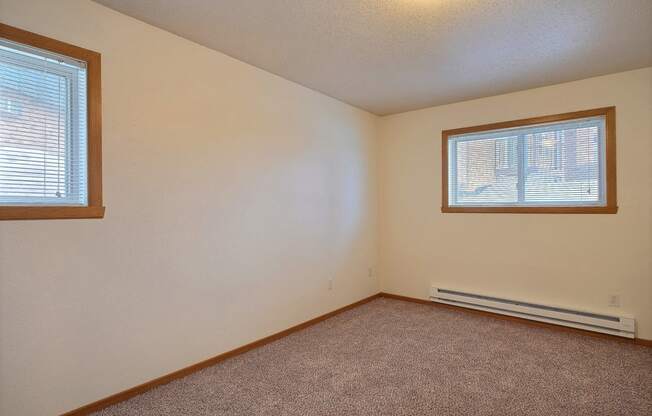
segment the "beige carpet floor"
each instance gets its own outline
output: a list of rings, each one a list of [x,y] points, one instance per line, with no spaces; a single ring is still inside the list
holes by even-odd
[[[427,415],[548,415],[607,415],[652,416],[652,349],[614,341],[530,326],[448,309],[381,298],[285,338],[168,384],[99,412],[97,416],[132,415]]]

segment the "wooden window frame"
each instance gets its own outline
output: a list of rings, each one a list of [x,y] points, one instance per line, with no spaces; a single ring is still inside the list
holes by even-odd
[[[96,52],[17,28],[0,23],[0,38],[38,48],[86,62],[87,68],[87,144],[88,205],[84,206],[0,206],[0,220],[58,219],[93,218],[103,218],[105,210],[102,199],[102,154],[101,79],[101,55]]]
[[[446,130],[442,131],[442,213],[519,213],[523,214],[542,213],[569,214],[614,214],[618,212],[617,199],[616,156],[616,132],[615,107],[608,107],[509,121],[455,129]],[[448,187],[448,142],[450,136],[486,131],[518,127],[546,123],[565,121],[596,116],[605,116],[605,168],[606,206],[506,206],[488,207],[450,206],[448,199],[449,192]]]

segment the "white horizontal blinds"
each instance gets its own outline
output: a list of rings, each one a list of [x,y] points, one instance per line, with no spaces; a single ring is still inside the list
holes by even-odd
[[[452,188],[454,192],[451,201],[455,201],[459,204],[467,205],[514,204],[518,202],[517,183],[518,179],[517,164],[517,137],[506,135],[502,137],[488,138],[478,138],[474,140],[455,141],[452,146],[453,154],[453,170],[452,175],[455,180],[455,184]]]
[[[86,73],[85,64],[44,51],[0,39],[0,205],[10,206],[17,205],[87,205]]]
[[[525,201],[532,203],[575,205],[600,205],[604,199],[604,194],[601,184],[601,151],[604,147],[601,139],[604,135],[601,123],[597,121],[584,127],[557,129],[531,134],[526,134],[525,139],[526,150],[525,167]]]
[[[454,136],[449,137],[449,204],[461,206],[606,206],[605,189],[605,121],[603,116],[576,120]]]

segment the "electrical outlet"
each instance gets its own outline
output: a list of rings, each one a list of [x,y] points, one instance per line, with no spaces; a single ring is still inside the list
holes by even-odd
[[[332,290],[333,288],[333,278],[329,278],[328,283],[328,290]]]
[[[620,295],[615,294],[611,294],[609,297],[609,306],[612,307],[620,307]]]

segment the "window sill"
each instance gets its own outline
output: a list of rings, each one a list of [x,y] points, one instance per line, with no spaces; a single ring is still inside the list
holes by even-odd
[[[441,213],[506,213],[529,214],[616,214],[618,210],[618,206],[594,207],[454,207],[448,206],[441,209]]]
[[[29,206],[19,206],[11,207],[5,206],[0,208],[0,220],[34,220],[57,219],[90,219],[94,218],[99,219],[104,217],[105,207],[101,206],[78,207],[58,206],[45,206],[41,207]]]

